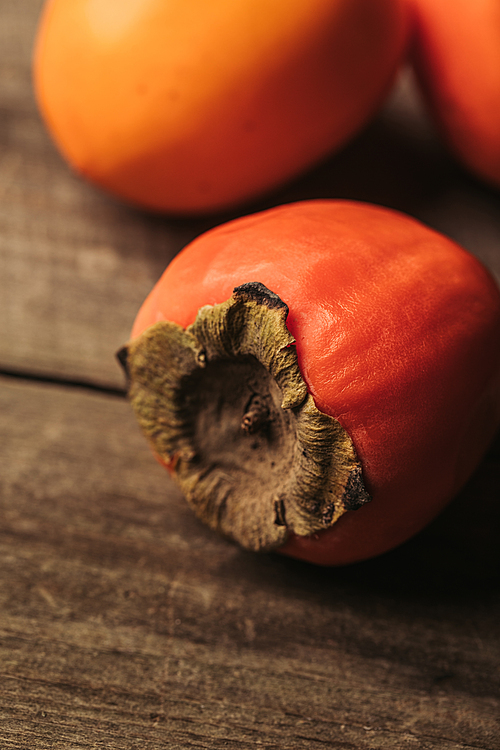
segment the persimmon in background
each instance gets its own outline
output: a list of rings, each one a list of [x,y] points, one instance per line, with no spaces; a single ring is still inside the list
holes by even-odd
[[[415,69],[431,111],[448,144],[463,163],[480,177],[500,188],[500,0],[412,0],[415,7],[416,25],[415,48]]]
[[[173,260],[139,311],[128,346],[122,354],[130,376],[130,398],[155,454],[174,475],[199,517],[213,528],[251,549],[276,549],[320,564],[343,564],[371,557],[394,547],[424,527],[460,489],[479,462],[500,423],[500,294],[497,285],[479,261],[445,236],[400,213],[368,204],[331,200],[290,204],[229,222],[198,237]]]
[[[37,99],[46,124],[62,154],[79,174],[128,202],[159,211],[187,214],[217,210],[257,197],[283,183],[345,143],[368,121],[387,94],[406,48],[409,18],[405,0],[123,0],[49,0],[42,13],[34,53],[34,79]]]

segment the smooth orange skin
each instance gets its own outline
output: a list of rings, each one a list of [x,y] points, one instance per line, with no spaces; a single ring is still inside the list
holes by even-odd
[[[436,120],[447,141],[458,157],[477,175],[500,188],[500,0],[409,0],[414,4],[416,26],[415,43],[415,69],[425,97]]]
[[[289,306],[287,325],[295,337],[301,372],[319,409],[339,419],[354,442],[373,501],[355,512],[347,512],[331,529],[309,538],[292,537],[280,551],[320,564],[339,565],[371,557],[398,545],[425,526],[455,494],[476,467],[500,423],[500,294],[497,286],[480,262],[447,238],[400,213],[367,204],[333,200],[300,202],[231,221],[197,238],[174,259],[140,309],[132,330],[132,338],[159,320],[169,319],[185,327],[193,322],[200,306],[222,302],[230,297],[235,286],[257,280],[279,295]]]
[[[404,0],[168,0],[48,0],[41,18],[34,51],[34,84],[40,110],[59,149],[77,172],[123,200],[157,211],[178,214],[206,213],[235,205],[273,189],[345,143],[366,123],[386,95],[405,51],[409,30],[409,14]]]

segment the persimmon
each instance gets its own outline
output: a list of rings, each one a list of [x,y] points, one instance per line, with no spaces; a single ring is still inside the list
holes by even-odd
[[[130,400],[154,453],[179,483],[194,511],[206,524],[251,550],[278,550],[320,564],[344,564],[370,557],[396,546],[424,527],[452,498],[475,469],[500,423],[500,293],[494,280],[478,260],[449,239],[412,218],[385,208],[355,202],[332,200],[290,204],[229,222],[198,237],[173,260],[138,312],[129,343],[119,355],[128,372]]]
[[[286,181],[345,143],[367,122],[387,93],[406,48],[410,16],[404,0],[168,0],[48,0],[41,17],[34,52],[34,84],[40,110],[58,148],[77,173],[127,202],[157,211],[184,214],[210,212],[250,200]]]
[[[431,113],[450,147],[462,162],[477,175],[500,188],[500,0],[412,0],[415,9],[416,25],[414,51],[416,73]]]

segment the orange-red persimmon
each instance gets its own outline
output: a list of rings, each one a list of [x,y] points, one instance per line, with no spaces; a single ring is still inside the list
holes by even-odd
[[[458,491],[476,467],[500,423],[500,295],[495,282],[479,261],[452,241],[404,214],[376,206],[342,200],[317,200],[286,205],[229,222],[197,238],[173,260],[141,308],[121,357],[129,373],[132,404],[158,458],[175,476],[198,515],[211,526],[251,549],[273,549],[320,564],[344,564],[379,554],[403,542],[429,522]]]
[[[416,19],[415,50],[415,64],[416,72],[431,111],[447,142],[458,158],[475,173],[500,188],[500,0],[411,0],[414,6]]]
[[[63,155],[80,174],[124,200],[155,210],[182,214],[213,211],[253,198],[292,177],[349,140],[374,113],[388,91],[406,47],[409,25],[407,0],[158,0],[48,0],[42,15],[35,46],[34,79],[38,102],[46,124]]]

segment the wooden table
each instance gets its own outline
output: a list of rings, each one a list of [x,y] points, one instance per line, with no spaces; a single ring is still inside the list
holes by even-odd
[[[124,383],[113,354],[125,340],[139,305],[170,259],[193,237],[230,216],[188,221],[150,216],[123,206],[73,176],[53,148],[37,114],[30,83],[30,53],[41,0],[3,0],[0,6],[0,477],[0,746],[6,750],[212,748],[320,749],[500,749],[500,439],[496,442],[464,492],[434,524],[415,539],[379,559],[341,569],[322,569],[278,556],[246,554],[199,525],[164,472],[151,457],[123,394]],[[467,175],[441,148],[406,77],[378,119],[343,152],[258,205],[243,208],[242,213],[305,197],[346,197],[367,200],[401,209],[448,233],[478,255],[500,279],[500,195]]]

